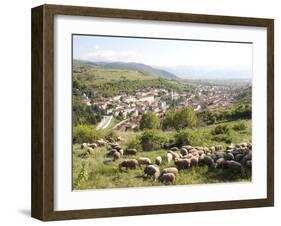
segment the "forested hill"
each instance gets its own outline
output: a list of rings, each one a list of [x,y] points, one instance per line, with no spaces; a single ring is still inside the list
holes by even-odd
[[[152,75],[168,79],[179,79],[176,75],[172,73],[165,70],[159,69],[145,64],[132,62],[126,63],[128,62],[92,62],[88,61],[74,60],[74,63],[77,64],[83,64],[100,67],[112,69],[119,69],[128,70],[137,71],[141,73]]]
[[[73,85],[74,95],[79,95],[83,93],[86,93],[88,97],[95,98],[106,97],[110,97],[126,93],[127,94],[134,94],[138,90],[148,88],[164,88],[168,90],[173,90],[178,92],[190,90],[191,86],[186,82],[181,81],[172,79],[166,79],[156,75],[133,70],[124,69],[110,68],[99,66],[90,65],[86,63],[74,61],[73,66]]]

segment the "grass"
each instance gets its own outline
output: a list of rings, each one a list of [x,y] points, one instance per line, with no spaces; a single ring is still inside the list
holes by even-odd
[[[118,166],[122,159],[115,162],[111,161],[111,158],[104,157],[107,151],[105,147],[101,147],[97,148],[95,154],[84,158],[85,150],[81,150],[79,144],[73,144],[73,177],[75,186],[74,189],[92,189],[113,188],[136,187],[151,186],[164,185],[151,179],[144,178],[143,173],[144,167],[133,170],[123,171],[119,171]],[[218,169],[210,170],[206,167],[194,167],[189,169],[180,171],[176,178],[175,184],[180,185],[195,184],[218,183],[223,182],[246,181],[251,181],[251,176],[249,171],[248,173],[248,178],[241,179],[239,176],[230,174],[224,170]],[[247,128],[243,130],[236,131],[231,129],[228,135],[231,139],[232,143],[251,142],[251,120],[243,120]],[[208,127],[196,128],[197,132],[201,134],[204,139],[202,139],[200,145],[208,147],[219,144],[225,146],[229,145],[222,140],[220,141],[213,141],[214,136],[210,135],[212,130],[217,126],[213,125]],[[161,169],[171,166],[174,166],[172,162],[169,166],[165,158],[167,151],[162,149],[160,150],[145,152],[139,150],[136,156],[123,156],[123,159],[128,158],[149,157],[154,163],[156,156],[162,156],[164,161],[160,168]],[[140,134],[140,132],[119,132],[118,135],[127,140],[120,144],[126,147],[126,142],[131,139]],[[84,163],[87,167],[87,179],[82,181],[78,184],[76,183],[78,176],[82,169]],[[230,122],[221,124],[227,125],[231,128],[238,122]],[[168,131],[166,132],[169,136],[173,136],[177,132],[173,131]]]

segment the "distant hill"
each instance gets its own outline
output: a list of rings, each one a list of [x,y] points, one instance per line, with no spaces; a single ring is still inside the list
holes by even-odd
[[[131,95],[135,94],[137,90],[140,90],[148,88],[163,88],[169,90],[173,90],[179,92],[186,91],[192,89],[188,82],[163,78],[159,76],[153,75],[135,70],[123,69],[111,68],[102,66],[102,64],[96,65],[85,62],[78,61],[74,61],[73,66],[73,85],[74,95],[80,96],[84,93],[86,93],[88,97],[95,98],[106,97],[110,97],[126,93]]]
[[[75,63],[79,63],[86,64],[94,66],[98,66],[106,68],[116,69],[120,69],[136,71],[146,74],[152,75],[168,79],[181,79],[178,77],[174,74],[165,70],[156,68],[145,64],[139,63],[129,62],[131,63],[121,62],[94,62],[78,60],[74,60]]]

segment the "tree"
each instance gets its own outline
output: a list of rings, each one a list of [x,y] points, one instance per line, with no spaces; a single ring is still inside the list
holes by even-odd
[[[174,120],[176,112],[176,110],[177,109],[173,108],[168,111],[166,113],[162,123],[162,126],[164,130],[167,129],[173,129],[174,127]]]
[[[174,126],[177,130],[189,127],[193,127],[196,126],[197,122],[197,117],[194,111],[190,108],[183,108],[183,109],[179,111],[175,114],[174,121]]]
[[[143,114],[142,118],[140,122],[140,128],[141,130],[146,129],[158,129],[160,126],[160,121],[157,115],[153,112],[148,112],[144,114]]]

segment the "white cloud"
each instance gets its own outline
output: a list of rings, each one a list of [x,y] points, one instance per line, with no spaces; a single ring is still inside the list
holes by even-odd
[[[111,50],[101,50],[98,48],[94,48],[97,50],[88,53],[80,58],[84,60],[95,61],[109,61],[114,62],[118,61],[127,62],[141,62],[142,60],[142,55],[133,51],[118,51],[118,52]]]

